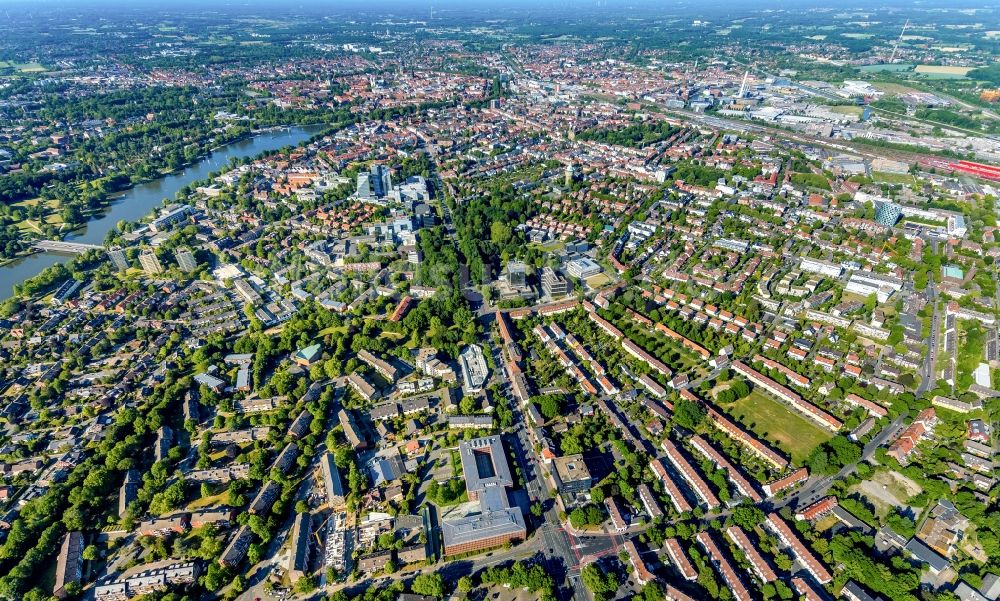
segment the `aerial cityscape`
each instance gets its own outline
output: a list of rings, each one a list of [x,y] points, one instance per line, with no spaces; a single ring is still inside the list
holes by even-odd
[[[0,0],[0,601],[435,601],[703,600],[996,601],[1000,598],[1000,324],[1000,5],[979,0],[903,0],[845,4],[798,0],[566,0],[260,1]]]

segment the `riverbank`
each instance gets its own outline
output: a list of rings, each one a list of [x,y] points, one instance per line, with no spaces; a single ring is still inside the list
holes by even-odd
[[[84,220],[79,223],[59,223],[57,232],[50,236],[46,236],[39,227],[31,227],[38,232],[33,232],[21,238],[30,245],[40,240],[64,240],[69,236],[84,229],[90,221],[101,218],[104,212],[135,188],[179,173],[209,158],[215,153],[222,151],[229,147],[262,135],[278,132],[287,132],[293,129],[315,129],[324,124],[313,124],[300,126],[284,125],[264,127],[247,131],[222,143],[200,152],[191,161],[187,161],[173,169],[162,170],[155,177],[146,177],[133,180],[130,175],[128,185],[108,193],[98,199],[95,206],[83,213]],[[36,253],[29,248],[0,262],[0,268],[8,262]],[[62,205],[59,203],[49,207],[49,216],[58,212]],[[46,217],[38,218],[39,226],[46,225]],[[27,202],[45,202],[40,197]],[[48,223],[54,227],[55,223]]]
[[[288,126],[280,128],[268,128],[261,133],[228,143],[216,151],[209,151],[187,166],[144,182],[138,182],[108,198],[108,202],[92,219],[57,238],[64,240],[99,245],[103,245],[108,232],[116,228],[119,221],[136,222],[144,218],[152,211],[161,206],[164,198],[173,199],[184,186],[206,179],[211,173],[227,166],[231,159],[253,157],[285,147],[301,144],[326,128],[325,123],[309,126]],[[36,276],[49,266],[70,261],[73,255],[46,252],[26,251],[17,257],[0,264],[0,300],[5,300],[13,295],[15,285]]]

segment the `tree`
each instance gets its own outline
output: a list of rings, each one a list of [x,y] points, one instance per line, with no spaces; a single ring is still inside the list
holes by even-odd
[[[476,411],[477,406],[477,402],[474,396],[466,396],[461,399],[459,406],[460,412],[465,415],[471,414]]]
[[[445,595],[443,576],[439,573],[431,574],[419,574],[414,580],[411,587],[413,593],[441,598]]]
[[[729,389],[733,394],[734,400],[738,400],[743,398],[747,396],[750,392],[750,387],[746,382],[742,380],[737,381],[732,383]]]
[[[657,582],[653,581],[646,584],[642,590],[642,596],[645,601],[665,601],[666,596],[662,586]]]
[[[184,502],[186,494],[186,488],[185,481],[181,478],[160,493],[157,493],[150,504],[150,512],[158,515],[162,515],[172,510],[180,507]]]
[[[560,414],[561,407],[559,398],[553,395],[545,395],[540,400],[539,405],[539,409],[542,414],[547,420],[551,420]]]
[[[247,584],[246,577],[242,574],[237,574],[232,581],[231,590],[234,593],[239,594],[245,591]]]
[[[318,585],[316,577],[311,574],[306,574],[299,578],[299,579],[295,584],[295,588],[296,592],[304,594],[310,593],[316,589]]]
[[[909,516],[901,512],[899,508],[895,508],[886,518],[886,524],[897,533],[905,537],[911,537],[915,533],[916,525],[913,519]]]
[[[878,302],[877,296],[874,292],[866,297],[865,304],[865,309],[867,313],[872,313],[877,306]]]
[[[763,522],[764,518],[763,511],[751,504],[746,504],[735,508],[732,513],[732,520],[734,524],[745,530],[751,530]]]
[[[491,241],[499,245],[505,244],[510,240],[512,235],[510,226],[501,221],[494,221],[491,225],[491,233],[490,235]]]
[[[612,595],[617,591],[619,584],[617,577],[613,572],[603,573],[595,561],[585,566],[581,572],[581,577],[584,584],[594,595],[595,599],[605,599]]]
[[[838,435],[814,449],[805,462],[810,471],[814,473],[828,475],[833,474],[846,465],[857,463],[861,457],[861,450],[859,446],[843,435]]]
[[[93,545],[87,545],[83,551],[82,556],[84,560],[93,561],[99,558],[99,554],[98,549]]]
[[[255,565],[260,562],[263,557],[264,553],[264,549],[261,545],[257,543],[253,543],[248,547],[247,557],[248,561],[251,565]]]
[[[680,426],[690,430],[694,430],[701,424],[705,417],[706,411],[702,405],[685,399],[681,399],[674,405],[674,421]]]
[[[459,592],[465,593],[469,593],[474,588],[474,584],[472,578],[468,576],[462,576],[457,583],[457,588]]]

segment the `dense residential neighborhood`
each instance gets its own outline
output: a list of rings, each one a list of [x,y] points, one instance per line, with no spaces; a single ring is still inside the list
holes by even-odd
[[[247,6],[246,11],[134,7],[116,17],[98,3],[0,23],[0,599],[184,600],[667,599],[1000,600],[1000,516],[994,415],[1000,410],[1000,289],[997,190],[1000,179],[996,8],[801,10],[691,8],[617,13],[603,6],[500,17],[482,8],[335,9]]]

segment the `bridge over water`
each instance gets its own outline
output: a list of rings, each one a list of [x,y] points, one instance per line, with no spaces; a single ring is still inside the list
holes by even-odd
[[[104,247],[100,245],[89,244],[85,243],[61,241],[57,240],[43,240],[35,243],[32,247],[38,250],[46,252],[52,252],[76,254],[82,254],[90,250],[102,250]]]

